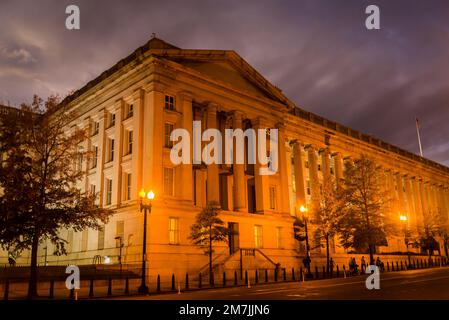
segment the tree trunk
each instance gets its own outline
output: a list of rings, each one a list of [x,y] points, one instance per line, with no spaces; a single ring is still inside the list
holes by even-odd
[[[32,299],[38,297],[37,286],[38,275],[37,264],[37,255],[38,251],[39,237],[38,232],[36,232],[33,238],[33,240],[31,250],[30,276],[29,280],[28,293],[28,299]]]
[[[325,237],[326,243],[326,272],[329,276],[330,270],[330,258],[329,241],[329,236],[327,233]]]
[[[375,265],[374,256],[374,246],[371,244],[369,244],[369,249],[370,261],[370,265]]]

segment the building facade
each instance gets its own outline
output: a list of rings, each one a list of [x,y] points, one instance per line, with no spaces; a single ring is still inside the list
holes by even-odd
[[[300,109],[233,51],[180,49],[154,37],[146,44],[67,98],[62,102],[80,115],[71,125],[89,129],[90,137],[82,147],[93,152],[93,156],[82,163],[86,173],[79,189],[99,192],[98,203],[117,212],[102,229],[79,232],[60,230],[68,242],[68,256],[53,256],[50,242],[40,247],[40,264],[67,264],[118,263],[133,264],[142,261],[143,216],[139,208],[139,190],[152,190],[155,194],[148,220],[147,253],[150,274],[206,271],[208,259],[188,238],[197,213],[210,201],[219,201],[222,210],[220,216],[232,232],[228,242],[216,246],[213,265],[220,270],[239,269],[242,255],[246,269],[274,269],[277,263],[286,268],[299,267],[305,254],[304,245],[293,238],[293,223],[301,204],[310,208],[319,196],[323,177],[326,173],[342,178],[345,160],[367,154],[377,162],[385,175],[384,187],[392,196],[391,215],[399,219],[399,215],[407,216],[407,228],[417,234],[422,231],[426,212],[439,210],[449,217],[449,168],[407,152],[382,141]],[[201,121],[202,129],[216,128],[223,132],[227,128],[255,129],[274,128],[279,129],[279,171],[273,175],[259,175],[260,164],[186,164],[174,165],[169,158],[172,142],[169,135],[173,129],[184,128],[192,135],[193,120]],[[388,238],[388,245],[378,248],[378,252],[398,252],[407,250],[402,236]],[[312,225],[309,233],[313,257],[323,255],[322,241]],[[331,254],[346,253],[335,238],[331,243]]]

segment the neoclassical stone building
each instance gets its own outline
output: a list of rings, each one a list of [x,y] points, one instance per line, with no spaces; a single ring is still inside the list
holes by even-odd
[[[449,168],[398,148],[378,139],[351,129],[298,108],[234,51],[180,49],[155,37],[62,102],[78,112],[79,117],[72,125],[90,129],[91,134],[83,147],[93,151],[94,157],[82,163],[87,173],[79,188],[99,192],[99,204],[117,211],[105,228],[77,233],[70,230],[60,230],[68,242],[68,256],[53,256],[50,244],[41,244],[40,263],[44,263],[45,250],[49,264],[89,264],[109,256],[111,263],[117,263],[122,242],[122,263],[139,263],[141,259],[143,224],[143,215],[139,210],[139,190],[152,190],[156,194],[148,223],[147,251],[150,274],[207,270],[207,257],[189,240],[190,230],[196,214],[210,201],[218,201],[222,208],[221,217],[233,232],[228,243],[216,248],[214,265],[227,270],[239,268],[241,258],[247,268],[273,268],[276,263],[287,268],[299,266],[304,255],[304,246],[293,238],[293,221],[301,205],[310,207],[314,198],[319,197],[321,182],[325,171],[337,177],[342,177],[344,160],[366,154],[375,159],[385,174],[385,186],[393,198],[390,214],[399,221],[399,215],[406,215],[408,227],[414,234],[422,230],[424,214],[429,210],[442,210],[447,216],[449,207]],[[279,172],[269,176],[259,175],[259,164],[223,165],[174,165],[170,160],[170,132],[176,128],[185,128],[192,134],[192,120],[201,120],[204,128],[243,128],[279,128]],[[406,251],[403,237],[388,238],[388,246],[378,247],[378,252]],[[312,224],[310,236],[313,257],[318,257],[324,253]],[[332,241],[331,252],[335,254],[345,253],[336,240]]]

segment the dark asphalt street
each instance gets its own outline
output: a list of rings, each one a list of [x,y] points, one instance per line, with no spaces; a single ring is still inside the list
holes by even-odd
[[[133,299],[166,300],[260,300],[268,299],[273,300],[336,299],[366,300],[375,299],[410,299],[449,300],[449,267],[386,273],[380,274],[380,289],[367,290],[364,282],[369,275],[346,278],[301,282],[279,283],[254,286],[250,288],[242,287],[220,288],[174,294],[151,295],[146,297],[133,297]]]

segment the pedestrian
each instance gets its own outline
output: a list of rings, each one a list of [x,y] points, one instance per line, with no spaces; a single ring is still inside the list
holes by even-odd
[[[10,266],[10,267],[14,267],[16,264],[16,262],[14,257],[11,252],[10,254],[9,252],[8,258],[8,262]]]
[[[361,272],[364,273],[365,273],[366,268],[366,264],[364,256],[362,256],[361,261]]]
[[[304,266],[307,271],[307,274],[310,274],[310,266],[311,260],[309,256],[306,256],[303,260],[303,262]]]
[[[356,262],[356,260],[354,257],[352,262],[353,266],[353,275],[358,275],[358,266]]]

